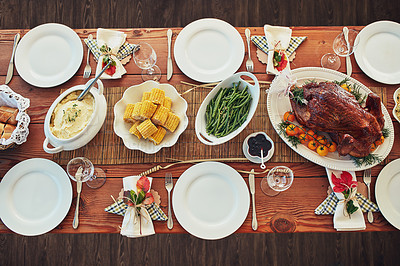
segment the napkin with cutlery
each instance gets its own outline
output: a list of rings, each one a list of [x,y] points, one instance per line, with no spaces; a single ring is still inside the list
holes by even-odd
[[[104,72],[101,77],[103,79],[116,79],[121,78],[122,75],[126,73],[126,71],[123,65],[123,61],[127,59],[137,46],[126,42],[126,34],[122,32],[108,29],[99,28],[97,31],[97,39],[85,39],[84,42],[85,42],[97,61],[98,61],[96,69],[96,75],[99,74],[103,67],[102,64],[104,53],[99,50],[103,45],[107,45],[110,49],[110,55],[112,59],[116,62],[116,72],[111,76]]]
[[[326,168],[327,173],[329,182],[336,196],[339,200],[337,205],[335,211],[333,219],[334,228],[338,231],[351,231],[364,230],[366,227],[364,217],[361,210],[360,206],[356,198],[357,186],[357,182],[355,172],[349,171],[339,171]],[[349,207],[355,211],[351,215],[348,211]]]
[[[274,64],[275,52],[278,51],[282,51],[285,55],[285,51],[289,46],[291,38],[292,30],[288,27],[274,26],[268,25],[264,25],[264,31],[266,38],[268,47],[269,47],[268,53],[267,70],[266,68],[267,73],[277,74],[284,69],[290,69],[290,65],[288,61],[286,65],[282,70],[279,71]],[[288,54],[285,59],[282,55],[282,60],[288,60]]]

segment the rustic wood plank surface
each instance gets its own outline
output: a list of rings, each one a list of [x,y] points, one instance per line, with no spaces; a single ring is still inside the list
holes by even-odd
[[[81,225],[76,232],[71,227],[74,205],[64,221],[52,232],[57,233],[79,233],[70,235],[58,234],[50,234],[40,237],[29,238],[15,236],[0,222],[0,243],[17,247],[23,246],[24,254],[29,257],[36,253],[39,258],[34,261],[45,262],[51,252],[55,252],[54,246],[57,245],[69,255],[68,261],[89,264],[107,261],[121,263],[127,262],[127,258],[149,246],[150,249],[141,254],[139,259],[150,264],[161,262],[160,257],[167,259],[175,258],[175,262],[199,264],[208,263],[218,264],[227,263],[243,264],[248,262],[261,263],[267,261],[275,264],[298,258],[307,251],[307,257],[300,261],[309,264],[321,264],[336,262],[374,264],[391,264],[398,255],[394,252],[389,243],[398,243],[400,238],[399,233],[394,227],[388,224],[380,213],[374,214],[375,224],[367,224],[366,233],[347,233],[323,234],[319,232],[335,232],[332,223],[332,216],[317,216],[312,212],[325,197],[327,182],[324,168],[310,163],[303,164],[286,164],[296,172],[296,179],[292,188],[278,197],[268,198],[261,193],[259,186],[260,178],[257,178],[257,209],[260,225],[260,234],[235,234],[226,239],[212,242],[199,240],[187,235],[175,220],[174,232],[179,234],[175,235],[163,234],[143,239],[132,241],[119,237],[115,234],[78,234],[82,233],[116,233],[122,220],[120,216],[104,213],[103,208],[112,202],[109,194],[117,195],[121,185],[121,177],[138,173],[155,165],[152,164],[136,165],[134,172],[131,165],[99,165],[107,171],[109,178],[104,187],[97,191],[84,187],[81,211]],[[59,94],[60,90],[85,82],[82,77],[83,65],[69,82],[52,89],[42,89],[33,87],[22,80],[15,71],[10,87],[19,93],[30,98],[32,106],[29,110],[32,120],[28,142],[14,149],[0,152],[0,176],[4,175],[12,166],[25,159],[39,157],[51,159],[52,155],[44,153],[41,146],[44,139],[43,120],[49,106]],[[318,66],[320,57],[331,49],[332,40],[342,28],[336,27],[294,27],[293,36],[308,36],[307,40],[297,51],[294,67]],[[166,29],[130,29],[125,31],[129,34],[128,40],[146,39],[154,46],[160,59],[158,63],[163,73],[162,82],[166,82]],[[268,224],[272,215],[280,210],[292,212],[296,220],[296,232],[316,232],[312,234],[261,234],[272,232]],[[141,83],[138,68],[131,61],[127,66],[128,73],[121,80],[104,82],[106,87],[125,86]],[[0,56],[0,62],[8,62],[12,44],[12,36],[17,32],[27,33],[25,29],[0,31],[0,44],[4,52]],[[368,78],[361,72],[353,58],[354,73],[353,77],[370,87],[379,87],[383,85]],[[156,179],[153,187],[159,191],[163,199],[167,196],[162,184],[165,172],[160,171],[153,174]],[[265,66],[256,61],[257,77],[261,80],[272,80],[271,76],[264,74]],[[180,73],[178,67],[174,64],[175,73],[170,83],[175,84],[183,80],[192,81]],[[238,232],[245,233],[253,233],[249,216]],[[396,141],[388,160],[400,158],[400,147]],[[234,168],[249,170],[255,166],[250,163],[230,163]],[[169,233],[165,223],[155,222],[156,233]],[[173,169],[174,177],[179,176],[188,166],[182,165]],[[5,63],[0,65],[0,80],[5,78],[7,68]],[[251,249],[253,256],[245,256],[251,260],[243,261],[239,255]],[[377,165],[373,170],[374,181],[384,165]],[[77,30],[81,38],[96,30]],[[48,264],[62,261],[63,255],[57,258],[53,255]],[[385,86],[388,94],[392,94],[397,86]],[[26,248],[35,242],[45,249]],[[262,34],[262,28],[251,28],[253,34]],[[82,251],[86,244],[94,248],[94,252]],[[22,261],[12,255],[7,255],[7,261]],[[390,112],[393,107],[394,102],[390,97],[387,107]],[[189,247],[185,253],[181,254],[174,252],[177,246],[179,250]],[[400,133],[399,123],[395,123],[395,135]],[[108,252],[102,252],[103,243],[109,243],[105,247]],[[255,59],[255,46],[252,44],[252,55]],[[243,38],[245,28],[238,28]],[[151,247],[161,248],[157,254]],[[345,72],[343,60],[340,72]],[[175,38],[180,29],[174,28]],[[194,261],[193,256],[200,256],[200,260]],[[360,181],[362,173],[358,171],[357,176]],[[80,250],[74,248],[79,241]],[[324,250],[323,254],[318,252],[319,247]],[[369,231],[390,231],[388,232],[367,232]],[[0,254],[7,252],[0,248]],[[167,248],[162,250],[163,242]],[[279,164],[267,164],[271,167]],[[244,70],[243,63],[240,70]],[[304,187],[310,189],[305,192]],[[362,245],[363,241],[369,244]],[[166,206],[164,200],[162,207]]]

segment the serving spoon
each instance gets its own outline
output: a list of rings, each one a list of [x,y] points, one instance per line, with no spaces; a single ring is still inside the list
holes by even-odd
[[[82,92],[78,97],[77,100],[80,101],[81,101],[93,86],[104,72],[108,67],[111,64],[112,60],[109,60],[108,64],[104,67],[101,71],[90,83]]]

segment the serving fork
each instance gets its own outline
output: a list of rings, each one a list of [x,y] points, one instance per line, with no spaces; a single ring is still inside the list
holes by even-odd
[[[367,187],[368,191],[368,199],[371,200],[370,188],[371,180],[371,169],[367,169],[364,171],[363,180]],[[369,222],[369,223],[373,223],[373,216],[372,211],[368,211],[367,217]]]
[[[86,67],[85,65],[84,71],[83,78],[89,78],[91,73],[91,68],[89,63],[90,53],[90,49],[88,46],[87,62]],[[88,37],[90,40],[94,38],[93,37],[91,33]]]
[[[248,50],[248,58],[246,62],[246,68],[248,72],[253,72],[254,70],[254,64],[251,58],[250,47],[250,30],[247,28],[246,27],[245,34],[247,42]]]
[[[168,218],[167,225],[168,229],[172,229],[173,228],[173,224],[171,208],[170,196],[170,192],[171,192],[173,187],[172,174],[170,173],[166,173],[165,178],[165,187],[168,193]]]

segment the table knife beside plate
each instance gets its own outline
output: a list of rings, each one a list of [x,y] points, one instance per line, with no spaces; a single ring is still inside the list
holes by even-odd
[[[14,38],[14,41],[12,53],[8,68],[7,74],[5,82],[5,84],[8,84],[11,80],[13,76],[14,64],[14,57],[17,45],[20,39],[20,35],[21,34],[17,33]]]
[[[255,232],[257,230],[258,226],[256,215],[255,202],[255,180],[253,172],[254,172],[254,168],[250,171],[253,173],[249,174],[249,183],[250,191],[252,198],[252,228]]]
[[[346,71],[348,76],[351,76],[352,72],[352,66],[351,62],[350,55],[348,55],[344,58],[346,58]],[[350,48],[349,49],[349,44],[348,37],[349,31],[347,27],[345,27],[344,26],[343,31],[347,46],[348,46],[348,51]]]
[[[171,55],[171,50],[172,34],[172,30],[170,29],[169,28],[167,32],[168,44],[168,51],[167,68],[167,80],[170,80],[172,76],[173,70],[172,60]]]

